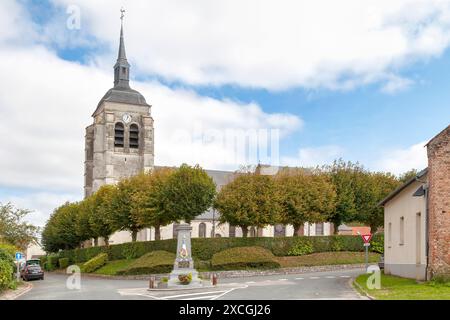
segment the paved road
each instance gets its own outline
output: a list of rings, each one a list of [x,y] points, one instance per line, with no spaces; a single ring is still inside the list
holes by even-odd
[[[274,299],[363,299],[350,285],[350,279],[365,271],[357,269],[341,271],[308,273],[293,275],[281,275],[226,279],[222,280],[217,288],[187,291],[158,293],[147,291],[148,282],[139,280],[117,280],[82,277],[80,290],[69,290],[66,286],[67,276],[51,274],[47,274],[45,281],[33,281],[33,289],[19,298],[26,300],[41,300],[75,300],[132,299],[195,300],[206,300],[221,299],[240,300],[253,299],[260,300],[265,299],[269,300]]]

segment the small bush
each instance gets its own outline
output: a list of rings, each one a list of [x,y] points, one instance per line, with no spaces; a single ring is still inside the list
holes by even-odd
[[[384,238],[383,234],[380,235],[376,234],[372,239],[370,242],[371,244],[371,246],[369,247],[372,252],[374,252],[382,254],[384,253]]]
[[[117,274],[126,275],[151,274],[156,274],[167,273],[171,272],[173,267],[176,256],[175,254],[170,252],[164,251],[155,251],[146,254],[138,259],[122,270],[118,270]]]
[[[212,268],[216,270],[224,270],[255,269],[266,269],[279,268],[280,264],[274,260],[274,255],[268,250],[261,247],[239,247],[225,250],[215,254],[212,258],[211,263]]]
[[[14,258],[14,253],[11,253],[11,251],[5,248],[0,248],[0,260],[8,262],[13,270],[17,267],[16,266]]]
[[[47,255],[46,267],[45,269],[49,271],[52,271],[58,268],[59,255],[50,255],[48,257]]]
[[[101,253],[83,264],[81,270],[86,273],[90,273],[95,271],[104,265],[105,265],[108,260],[108,255],[105,253]]]
[[[211,262],[209,261],[195,260],[194,263],[195,268],[199,270],[210,270],[211,266]]]
[[[60,258],[58,264],[59,262],[59,268],[62,269],[66,269],[69,265],[69,259],[67,258]]]
[[[290,256],[297,256],[309,254],[313,253],[313,247],[312,243],[309,239],[301,238],[297,240],[297,241],[291,248],[288,252],[289,257]]]
[[[47,256],[42,256],[39,258],[40,262],[40,266],[45,269],[46,268]]]
[[[13,272],[14,272],[10,262],[9,261],[0,259],[0,291],[1,291],[9,287],[13,279]]]

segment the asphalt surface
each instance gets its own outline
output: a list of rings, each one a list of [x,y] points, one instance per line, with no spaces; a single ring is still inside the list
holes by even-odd
[[[296,299],[366,299],[358,294],[351,286],[351,279],[364,272],[362,268],[353,270],[307,273],[292,275],[259,276],[255,277],[237,278],[219,280],[218,287],[192,290],[172,291],[148,291],[148,281],[136,280],[119,280],[82,277],[80,289],[71,290],[66,287],[67,275],[47,274],[44,281],[31,281],[34,288],[17,299],[22,300],[155,300],[268,300],[281,299],[285,300]]]

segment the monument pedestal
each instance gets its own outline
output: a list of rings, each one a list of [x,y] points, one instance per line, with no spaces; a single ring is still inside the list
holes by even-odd
[[[199,287],[203,286],[202,280],[198,278],[198,272],[194,269],[194,265],[191,253],[191,233],[192,227],[188,224],[180,224],[177,229],[178,232],[177,237],[178,240],[177,245],[177,255],[174,264],[174,268],[169,277],[168,288],[178,288]],[[192,279],[189,284],[182,284],[179,279],[179,275],[191,275]]]

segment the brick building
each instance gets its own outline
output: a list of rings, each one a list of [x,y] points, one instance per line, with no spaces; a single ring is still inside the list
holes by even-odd
[[[428,168],[420,172],[388,196],[380,204],[384,206],[385,254],[385,273],[421,280],[426,280],[438,275],[450,276],[450,125],[426,144],[428,155]]]
[[[450,275],[450,126],[449,126],[435,137],[427,144],[429,172],[428,176],[429,184],[428,214],[429,216],[429,271],[430,275],[439,274],[446,274]]]

